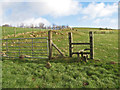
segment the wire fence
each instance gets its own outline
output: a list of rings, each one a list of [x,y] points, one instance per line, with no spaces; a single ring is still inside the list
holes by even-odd
[[[69,56],[69,40],[68,33],[71,32],[73,33],[73,42],[76,43],[89,43],[89,32],[87,31],[79,33],[76,33],[80,31],[73,30],[56,30],[52,31],[52,33],[53,37],[52,35],[53,38],[52,39],[54,43],[55,43],[65,56]],[[89,48],[91,47],[88,45],[73,45],[72,49],[73,47],[73,52],[77,52],[84,49]],[[58,51],[54,49],[53,50],[53,56],[59,56],[60,54],[56,52]],[[75,56],[77,55],[72,55]]]
[[[55,30],[53,31],[52,32],[52,38],[53,42],[61,51],[64,55],[64,56],[68,56],[69,54],[69,40],[68,42],[69,38],[68,40],[68,34],[69,30]],[[53,58],[55,56],[59,56],[60,55],[57,51],[57,50],[53,48]]]

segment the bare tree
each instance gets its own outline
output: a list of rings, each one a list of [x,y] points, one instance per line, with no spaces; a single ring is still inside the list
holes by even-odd
[[[43,29],[44,27],[44,23],[39,23],[39,28]]]
[[[51,26],[48,26],[48,29],[51,29]]]
[[[66,28],[65,27],[65,25],[62,25],[62,29]]]
[[[56,26],[57,25],[53,24],[53,28],[55,31]]]
[[[70,28],[68,25],[65,27]]]
[[[31,23],[30,28],[34,28],[34,25],[32,24]]]

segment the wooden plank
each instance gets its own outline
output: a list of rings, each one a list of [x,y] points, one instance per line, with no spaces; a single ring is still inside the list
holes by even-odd
[[[78,54],[77,55],[81,54],[81,57],[83,57],[83,54],[87,54],[85,53],[90,54],[90,52],[85,52],[83,51],[89,50],[91,49],[83,49],[81,50],[77,51],[79,52],[73,52]]]
[[[77,51],[80,53],[80,52],[84,52],[85,50],[84,49],[82,50]]]
[[[91,49],[86,49],[88,48],[77,51],[79,52],[83,52],[86,51]]]
[[[72,54],[90,54],[90,52],[72,52]]]
[[[72,57],[72,53],[73,49],[72,48],[72,44],[71,44],[73,40],[72,39],[72,32],[70,32],[68,33],[69,41],[69,56]]]
[[[52,30],[48,31],[48,38],[49,50],[49,60],[51,60],[52,56],[52,31],[50,31]]]
[[[89,32],[90,44],[90,59],[94,59],[94,47],[93,36],[93,32],[91,31]]]
[[[84,50],[84,51],[89,50],[91,50],[87,48],[85,49]]]
[[[64,56],[60,49],[53,43],[52,42],[52,46],[56,48],[54,49],[58,49],[57,50],[62,56]]]
[[[73,45],[90,45],[90,43],[70,43]]]

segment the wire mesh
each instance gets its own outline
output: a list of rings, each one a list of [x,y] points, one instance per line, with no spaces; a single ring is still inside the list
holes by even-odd
[[[69,56],[69,40],[68,33],[71,32],[73,33],[72,37],[73,39],[73,43],[89,43],[89,33],[87,32],[75,33],[78,31],[66,30],[56,30],[52,31],[52,33],[53,37],[52,35],[53,38],[52,39],[55,45],[56,44],[58,47],[62,52],[65,56]],[[77,52],[84,49],[90,49],[90,45],[73,45],[73,52]],[[53,49],[53,56],[56,56],[60,54],[56,52],[58,51],[57,50]],[[91,52],[88,50],[84,51],[87,52]],[[73,57],[76,56],[78,55],[73,55]]]
[[[69,47],[68,34],[69,30],[56,30],[52,31],[52,38],[53,42],[61,51],[64,55],[64,56],[68,56],[69,54]],[[60,55],[57,50],[53,48],[53,56],[59,56]]]

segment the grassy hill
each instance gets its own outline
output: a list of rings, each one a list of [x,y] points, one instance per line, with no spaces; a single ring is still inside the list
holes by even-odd
[[[53,41],[60,49],[63,53],[64,53],[65,57],[61,57],[59,53],[53,48],[53,58],[50,62],[52,66],[49,70],[45,67],[47,59],[26,59],[26,58],[22,60],[20,59],[9,59],[3,58],[2,65],[3,72],[2,75],[2,80],[3,88],[21,88],[19,87],[26,88],[119,88],[119,84],[118,82],[120,78],[119,76],[118,65],[118,31],[116,30],[100,30],[96,28],[94,29],[86,28],[88,29],[80,28],[74,28],[74,30],[68,30],[70,29],[62,30],[54,30],[53,33]],[[80,61],[80,58],[77,58],[77,55],[73,55],[72,59],[67,55],[69,55],[68,40],[68,32],[72,32],[73,34],[73,42],[89,42],[89,31],[93,31],[94,33],[94,42],[95,60],[89,60],[88,62]],[[17,28],[19,32],[16,35],[16,37],[12,36],[11,30],[10,34],[11,33],[9,37],[7,37],[7,32],[11,29],[9,28],[3,28],[3,30],[5,29],[6,34],[3,36],[6,38],[12,38],[29,37],[33,37],[30,35],[34,33],[37,37],[47,37],[48,33],[47,30],[41,30],[37,29],[37,30],[26,29],[26,31],[25,32],[23,28]],[[77,51],[84,48],[88,48],[88,46],[74,46],[73,51]],[[13,32],[15,31],[12,28]],[[21,34],[19,33],[24,33],[25,34]],[[35,31],[33,32],[30,31]],[[31,32],[29,33],[26,32]]]

